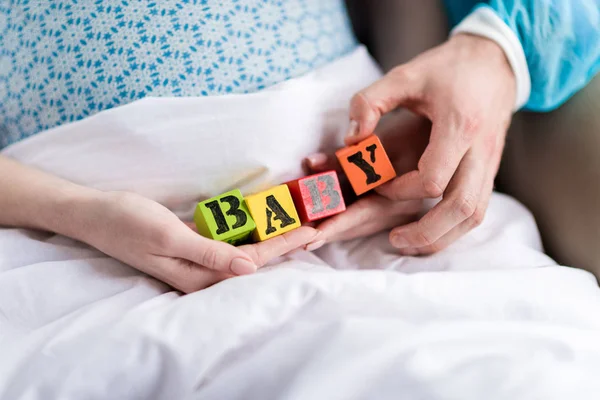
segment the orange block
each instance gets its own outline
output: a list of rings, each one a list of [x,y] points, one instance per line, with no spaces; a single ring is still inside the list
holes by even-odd
[[[394,178],[397,175],[378,137],[374,135],[372,135],[355,145],[340,149],[335,153],[344,171],[356,194],[360,195]]]

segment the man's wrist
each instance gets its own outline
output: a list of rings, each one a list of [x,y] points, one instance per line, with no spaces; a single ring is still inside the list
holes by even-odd
[[[492,72],[494,73],[501,72],[503,76],[508,78],[512,84],[516,86],[516,76],[510,62],[501,46],[493,40],[483,36],[474,35],[466,32],[453,35],[450,40],[457,42],[462,42],[478,55],[478,59],[483,59],[489,65],[497,67]]]
[[[522,45],[517,36],[507,24],[488,6],[479,6],[457,26],[451,31],[451,36],[462,34],[470,34],[489,39],[497,44],[503,51],[512,69],[515,79],[516,99],[514,109],[516,111],[525,105],[529,98],[531,91],[531,79],[525,54]]]

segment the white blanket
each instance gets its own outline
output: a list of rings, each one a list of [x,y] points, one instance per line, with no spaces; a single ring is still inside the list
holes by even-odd
[[[448,250],[428,258],[398,257],[387,243],[387,234],[328,246],[313,254],[299,251],[252,276],[234,278],[187,297],[88,246],[63,237],[19,229],[0,229],[0,398],[7,399],[467,399],[595,399],[600,398],[600,292],[591,274],[555,265],[543,252],[534,220],[524,207],[506,196],[494,195],[484,223]],[[155,199],[187,218],[196,200],[237,187],[246,193],[300,175],[300,159],[317,149],[338,146],[346,123],[348,99],[354,92],[379,77],[379,72],[363,48],[318,71],[257,94],[208,98],[146,99],[36,136],[5,149],[5,154],[77,182],[102,189],[134,191]]]

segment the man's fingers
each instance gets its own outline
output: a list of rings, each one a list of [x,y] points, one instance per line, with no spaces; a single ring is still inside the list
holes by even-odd
[[[337,172],[342,172],[341,167],[335,155],[333,154],[319,153],[315,153],[305,158],[304,163],[307,168],[309,173],[315,173],[333,170]]]
[[[276,258],[301,247],[311,242],[319,240],[321,232],[311,227],[305,226],[296,229],[262,242],[241,246],[238,249],[242,251],[250,257],[256,265],[263,266],[272,259]]]
[[[387,113],[402,105],[408,108],[415,109],[420,100],[421,92],[419,75],[412,72],[412,68],[408,64],[394,68],[383,77],[359,92],[352,98],[350,106],[350,121],[349,130],[345,140],[347,145],[355,144],[373,133],[381,117]]]
[[[339,232],[327,233],[324,235],[329,235],[327,242],[342,241],[346,241],[361,237],[369,236],[392,228],[398,226],[404,225],[413,222],[417,217],[417,212],[411,213],[399,214],[376,220],[357,226],[352,229],[347,229]]]
[[[185,259],[205,267],[208,269],[236,275],[243,275],[255,273],[258,267],[247,254],[238,248],[223,242],[208,239],[198,234],[191,230],[187,229],[172,240],[171,248],[174,250],[169,254],[172,257]]]
[[[497,167],[489,177],[482,192],[481,200],[474,213],[471,217],[464,221],[432,244],[428,246],[417,248],[413,248],[411,247],[399,250],[400,254],[405,255],[429,255],[440,251],[446,248],[470,231],[480,225],[483,221],[493,191],[494,177],[497,169]]]
[[[390,200],[395,201],[422,199],[428,197],[424,195],[421,183],[421,177],[418,170],[414,170],[406,173],[374,189],[378,194]]]
[[[447,247],[468,232],[481,224],[483,220],[491,198],[494,186],[494,182],[499,166],[504,145],[504,139],[505,135],[494,135],[489,137],[493,139],[493,142],[487,141],[484,136],[474,144],[473,151],[478,153],[477,159],[486,161],[485,176],[479,198],[479,202],[471,216],[430,244],[422,247],[405,247],[398,252],[403,255],[426,255],[441,251]]]
[[[417,170],[409,172],[378,188],[378,193],[391,199],[436,198],[443,194],[469,148],[473,145],[472,141],[477,133],[469,131],[465,133],[464,129],[473,129],[460,125],[453,126],[445,121],[453,119],[447,118],[433,123],[429,143],[419,161]]]
[[[478,135],[477,126],[470,126],[463,123],[455,123],[452,118],[443,118],[438,120],[433,121],[429,144],[425,150],[418,164],[422,187],[425,195],[434,198],[441,196],[468,150],[473,146],[473,141]]]
[[[399,248],[417,248],[430,246],[455,227],[467,219],[472,217],[476,211],[480,198],[487,172],[486,160],[480,153],[470,150],[461,164],[452,180],[450,187],[443,199],[418,221],[405,226],[394,229],[390,234],[390,241],[393,246]]]

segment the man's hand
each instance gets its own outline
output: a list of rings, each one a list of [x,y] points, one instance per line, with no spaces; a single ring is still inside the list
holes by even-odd
[[[432,127],[429,142],[415,169],[378,188],[376,192],[389,199],[399,201],[405,200],[444,197],[441,201],[418,221],[392,229],[389,241],[405,255],[429,254],[441,250],[482,222],[491,195],[515,101],[516,91],[514,74],[501,48],[490,40],[470,35],[458,34],[443,44],[392,70],[383,78],[353,97],[350,110],[351,131],[346,139],[346,144],[354,144],[373,132],[381,116],[399,107],[407,108],[431,121]]]
[[[443,44],[422,54],[408,63],[395,68],[382,78],[353,97],[350,109],[350,130],[346,140],[347,145],[355,144],[374,132],[382,116],[400,107],[406,108],[431,122],[429,131],[420,136],[428,141],[423,148],[418,140],[406,141],[406,135],[416,130],[401,128],[394,134],[381,138],[400,176],[376,189],[377,195],[389,200],[389,204],[371,194],[348,208],[347,215],[339,215],[318,227],[326,232],[342,220],[350,227],[356,215],[365,215],[370,224],[382,228],[390,225],[397,226],[390,232],[390,242],[404,255],[429,254],[441,250],[481,223],[490,199],[515,101],[516,89],[514,74],[501,48],[490,40],[460,33]],[[404,207],[406,201],[441,197],[442,200],[420,219],[406,225],[399,223],[377,207],[392,211]],[[323,170],[318,164],[326,164],[327,155],[313,155],[312,170]],[[405,167],[415,161],[414,165],[407,171]],[[337,239],[340,233],[328,234]],[[407,211],[414,208],[407,205]]]
[[[328,242],[349,240],[370,235],[415,221],[424,208],[421,200],[414,200],[398,201],[387,198],[375,192],[362,196],[356,200],[334,154],[317,153],[306,158],[307,173],[315,173],[333,169],[337,170],[347,205],[346,211],[325,220],[319,224],[318,228],[321,232],[317,241],[307,245],[307,250],[315,250]],[[431,125],[426,119],[405,112],[403,113],[390,113],[382,120],[377,129],[377,133],[384,145],[388,155],[398,173],[408,172],[416,168],[418,160],[426,145]]]

